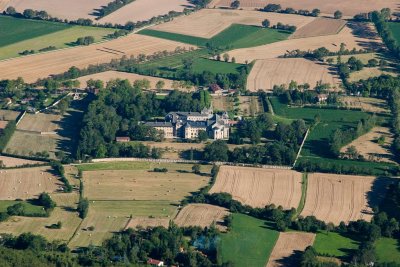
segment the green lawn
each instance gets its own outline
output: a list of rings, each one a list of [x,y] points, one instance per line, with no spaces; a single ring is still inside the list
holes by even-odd
[[[206,46],[207,43],[211,44],[216,47],[228,47],[231,49],[251,47],[267,44],[280,41],[287,39],[290,34],[284,31],[273,29],[249,25],[234,24],[210,39],[178,34],[147,29],[139,32],[141,34],[147,35],[160,38],[182,42],[198,46]]]
[[[150,162],[109,162],[107,163],[100,163],[86,164],[77,166],[79,170],[85,171],[106,170],[142,170],[149,169],[151,164]]]
[[[392,34],[394,39],[400,44],[400,23],[396,22],[390,22],[388,23],[389,27],[389,28]]]
[[[229,233],[221,234],[220,255],[222,262],[231,261],[233,262],[235,266],[242,266],[263,267],[265,266],[279,236],[278,232],[274,230],[268,229],[264,221],[242,214],[233,214],[232,228]]]
[[[8,28],[0,26],[0,60],[3,59],[19,56],[19,53],[26,50],[34,50],[37,52],[41,49],[51,46],[54,46],[58,49],[69,47],[80,37],[88,36],[92,36],[95,38],[95,42],[105,40],[107,35],[114,32],[116,30],[96,27],[76,26],[60,23],[31,20],[22,19],[18,19],[10,17],[0,16],[0,25],[3,26],[3,22]]]
[[[40,206],[34,205],[26,201],[15,201],[1,200],[0,203],[0,212],[4,212],[7,211],[7,208],[18,203],[22,203],[24,206],[27,217],[30,214],[42,214],[44,217],[46,214],[44,211],[42,206]]]
[[[238,73],[239,69],[242,65],[240,64],[229,63],[220,61],[211,60],[204,58],[198,58],[194,60],[193,69],[194,73],[201,73],[204,71],[209,71],[215,74],[221,74]]]
[[[319,232],[321,233],[317,233],[313,246],[317,252],[319,254],[327,256],[331,256],[335,257],[344,258],[349,255],[349,251],[358,249],[359,243],[349,238],[343,236],[337,233],[332,232],[328,233],[324,232]]]
[[[400,258],[399,241],[395,239],[391,238],[381,238],[375,243],[376,249],[376,254],[379,262],[395,262],[399,264],[400,264]]]

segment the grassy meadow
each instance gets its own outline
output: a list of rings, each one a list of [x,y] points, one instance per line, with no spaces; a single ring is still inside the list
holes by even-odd
[[[345,258],[348,254],[350,250],[354,250],[358,249],[359,243],[349,238],[343,236],[337,233],[331,232],[328,233],[324,232],[319,232],[316,236],[313,246],[318,254],[336,257],[341,258]]]
[[[230,261],[234,263],[235,266],[265,266],[279,236],[279,232],[269,229],[265,221],[241,214],[233,214],[232,229],[227,233],[221,234],[220,251],[220,255],[222,262]]]
[[[107,35],[114,32],[116,30],[95,27],[79,26],[74,26],[62,23],[51,22],[34,20],[20,19],[4,16],[0,16],[0,45],[0,60],[19,56],[22,51],[29,50],[34,50],[37,52],[41,49],[51,46],[53,46],[59,49],[74,46],[74,42],[80,37],[88,36],[92,36],[95,38],[95,42],[105,40]]]
[[[377,258],[379,262],[394,262],[398,264],[400,264],[400,250],[399,241],[393,238],[380,238],[380,239],[376,241],[375,245]]]
[[[400,43],[400,23],[396,22],[390,22],[388,23],[389,27],[389,28],[395,40],[399,43]]]

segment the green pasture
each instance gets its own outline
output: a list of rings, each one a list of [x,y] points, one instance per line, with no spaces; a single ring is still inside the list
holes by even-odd
[[[350,252],[358,249],[359,244],[358,242],[334,232],[319,232],[316,236],[313,246],[317,252],[319,254],[323,256],[331,256],[341,258],[346,258]]]
[[[26,216],[28,216],[31,214],[42,214],[44,217],[46,214],[44,210],[43,211],[43,206],[34,205],[26,201],[17,201],[1,200],[0,203],[0,212],[6,212],[8,207],[12,206],[19,203],[22,203],[24,207]]]
[[[231,230],[227,233],[221,234],[220,253],[221,261],[225,262],[229,261],[233,262],[235,266],[248,266],[261,267],[265,266],[279,236],[279,232],[270,229],[265,221],[241,214],[233,214],[233,218]]]
[[[375,242],[375,249],[378,261],[381,262],[394,262],[398,264],[400,264],[400,249],[399,242],[397,239],[391,238],[381,238]]]

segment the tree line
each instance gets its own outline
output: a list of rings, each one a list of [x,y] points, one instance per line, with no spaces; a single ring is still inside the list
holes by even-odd
[[[387,9],[383,9],[381,12],[375,11],[370,14],[370,18],[372,22],[373,22],[378,33],[382,39],[384,43],[389,50],[396,58],[400,58],[400,47],[398,43],[393,36],[392,32],[389,28],[387,21],[389,19],[390,15],[390,9],[388,12]]]
[[[268,12],[272,12],[288,14],[296,14],[306,16],[318,17],[320,14],[320,10],[316,8],[311,11],[303,9],[297,10],[294,9],[290,7],[283,9],[280,4],[268,4],[263,8],[259,10],[261,11]]]

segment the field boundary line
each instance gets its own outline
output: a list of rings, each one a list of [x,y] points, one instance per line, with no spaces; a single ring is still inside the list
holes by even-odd
[[[270,98],[268,97],[267,96],[266,100],[268,108],[269,114],[270,112],[273,117],[275,115],[273,107],[271,101],[270,103]]]
[[[294,168],[296,164],[302,150],[304,144],[307,138],[310,131],[310,128],[308,128],[301,144],[295,160],[292,167]]]
[[[24,117],[26,115],[27,111],[26,110],[21,114],[23,115],[21,115],[17,118],[16,125],[17,127],[18,125]]]
[[[307,196],[308,180],[308,173],[302,173],[302,195],[298,206],[296,212],[295,216],[296,218],[300,215],[304,208],[306,201]]]

